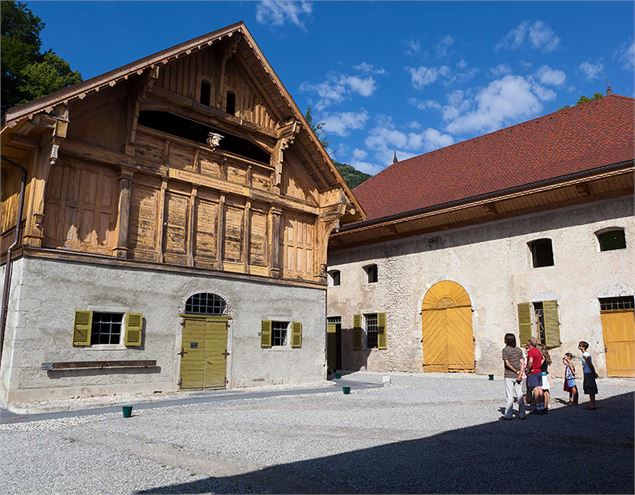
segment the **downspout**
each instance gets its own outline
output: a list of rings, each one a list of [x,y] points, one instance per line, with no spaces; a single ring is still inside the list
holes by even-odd
[[[3,156],[2,155],[1,160],[20,169],[22,174],[15,234],[15,239],[12,245],[8,248],[6,262],[3,287],[2,304],[0,318],[0,364],[1,366],[6,325],[11,278],[12,268],[12,255],[15,248],[20,244],[22,229],[22,216],[24,203],[24,199],[27,177],[27,170],[21,165]]]

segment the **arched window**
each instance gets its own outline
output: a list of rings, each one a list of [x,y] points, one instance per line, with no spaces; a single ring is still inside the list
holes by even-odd
[[[538,239],[530,242],[529,246],[532,256],[533,267],[535,268],[540,267],[553,266],[554,264],[552,243],[551,239],[546,238],[544,239]]]
[[[197,293],[188,298],[185,309],[185,313],[192,314],[199,314],[219,316],[226,314],[227,308],[226,301],[221,297],[212,293]]]
[[[330,270],[326,273],[328,273],[328,285],[331,286],[340,286],[341,283],[340,272],[339,270]]]
[[[610,229],[601,231],[596,233],[599,243],[600,251],[607,251],[621,249],[625,249],[626,247],[625,231],[621,228],[612,228]]]
[[[200,85],[200,103],[204,105],[209,106],[211,97],[211,85],[209,81],[202,79]]]

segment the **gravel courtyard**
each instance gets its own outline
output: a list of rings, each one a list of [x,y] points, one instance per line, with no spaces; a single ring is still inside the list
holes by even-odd
[[[597,412],[563,405],[556,399],[549,415],[505,422],[498,420],[504,400],[504,382],[473,375],[393,375],[390,386],[360,389],[358,383],[382,384],[382,375],[358,373],[344,377],[353,387],[352,395],[343,395],[338,387],[319,394],[295,394],[214,402],[142,410],[128,420],[115,413],[0,425],[0,484],[3,493],[40,494],[64,493],[139,494],[162,493],[330,493],[477,493],[500,492],[535,493],[634,493],[633,442],[635,380],[599,380],[600,393]],[[561,379],[556,380],[555,396],[563,399]]]

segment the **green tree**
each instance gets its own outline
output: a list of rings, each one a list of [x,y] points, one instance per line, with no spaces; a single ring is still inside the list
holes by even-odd
[[[595,92],[592,97],[588,97],[584,95],[580,96],[580,97],[577,102],[577,105],[596,100],[603,98],[605,95],[600,92]],[[557,110],[563,110],[571,107],[569,106],[571,105],[565,105],[561,107]]]
[[[325,137],[325,133],[324,129],[325,123],[323,122],[318,123],[314,123],[312,111],[312,107],[309,106],[305,113],[305,118],[312,129],[324,147],[324,148],[328,148],[329,144]]]
[[[50,50],[41,53],[40,33],[45,25],[39,17],[35,16],[24,2],[2,1],[0,8],[1,21],[1,59],[2,73],[1,106],[2,116],[11,107],[45,95],[64,87],[82,82],[81,74],[71,70],[69,63]]]

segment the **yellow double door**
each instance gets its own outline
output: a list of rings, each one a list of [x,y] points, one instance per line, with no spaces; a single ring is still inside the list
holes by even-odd
[[[422,315],[423,331],[423,346],[424,372],[474,372],[474,348],[472,326],[472,314],[471,307],[449,307],[441,309],[430,309],[424,310]]]
[[[621,377],[635,377],[635,312],[632,309],[628,310],[621,310],[605,311],[601,312],[601,316],[605,347],[605,352],[607,372],[608,376]]]
[[[227,319],[218,317],[192,317],[184,316],[185,321],[182,338],[180,374],[182,389],[218,389],[226,387],[227,352]]]

